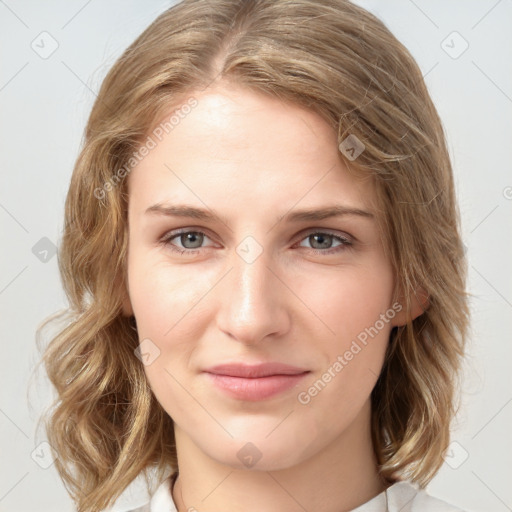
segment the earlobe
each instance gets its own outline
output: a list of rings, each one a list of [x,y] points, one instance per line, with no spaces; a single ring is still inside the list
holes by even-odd
[[[430,301],[428,293],[421,287],[416,289],[415,293],[411,294],[410,301],[410,309],[407,311],[405,307],[406,302],[403,295],[400,296],[399,303],[403,306],[400,312],[396,314],[392,322],[392,326],[402,326],[418,317],[428,309]]]

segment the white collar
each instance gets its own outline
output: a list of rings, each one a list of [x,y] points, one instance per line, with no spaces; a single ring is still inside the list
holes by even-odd
[[[387,488],[388,506],[390,512],[458,512],[463,512],[463,511],[429,495],[425,490],[419,488],[418,485],[407,481],[400,481]],[[149,512],[177,512],[171,493],[171,475],[161,483],[152,496],[149,506]],[[367,502],[352,510],[351,512],[381,512],[385,510],[386,500],[386,492],[384,491]]]

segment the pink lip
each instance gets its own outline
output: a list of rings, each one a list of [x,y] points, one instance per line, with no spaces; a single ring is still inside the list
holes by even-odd
[[[279,363],[266,363],[257,365],[229,364],[220,365],[204,370],[216,386],[235,398],[255,401],[265,399],[289,389],[297,384],[309,371],[307,370]]]

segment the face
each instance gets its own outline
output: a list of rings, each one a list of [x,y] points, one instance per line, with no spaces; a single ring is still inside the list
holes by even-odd
[[[391,329],[400,322],[399,306],[392,302],[394,275],[383,247],[373,208],[374,192],[371,182],[350,175],[339,157],[336,134],[318,114],[254,92],[224,84],[194,95],[198,104],[169,132],[129,174],[128,310],[134,313],[145,358],[145,372],[156,398],[186,438],[214,460],[233,467],[244,468],[239,452],[250,441],[262,455],[258,469],[278,469],[292,466],[322,450],[359,421],[368,421],[369,398],[381,369]],[[278,363],[289,366],[256,366],[265,363]],[[232,363],[232,368],[213,368]]]

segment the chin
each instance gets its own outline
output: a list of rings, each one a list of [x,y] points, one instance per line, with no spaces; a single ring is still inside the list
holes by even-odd
[[[271,431],[280,423],[273,421],[271,427],[263,429],[248,428],[246,433],[240,432],[232,438],[226,439],[227,434],[222,439],[212,440],[211,435],[205,437],[206,443],[197,443],[202,445],[202,450],[219,463],[230,467],[236,470],[265,471],[274,471],[287,469],[296,465],[311,456],[315,449],[315,437],[311,437],[311,433],[302,432],[307,439],[294,435],[288,430],[284,430],[280,433]]]

